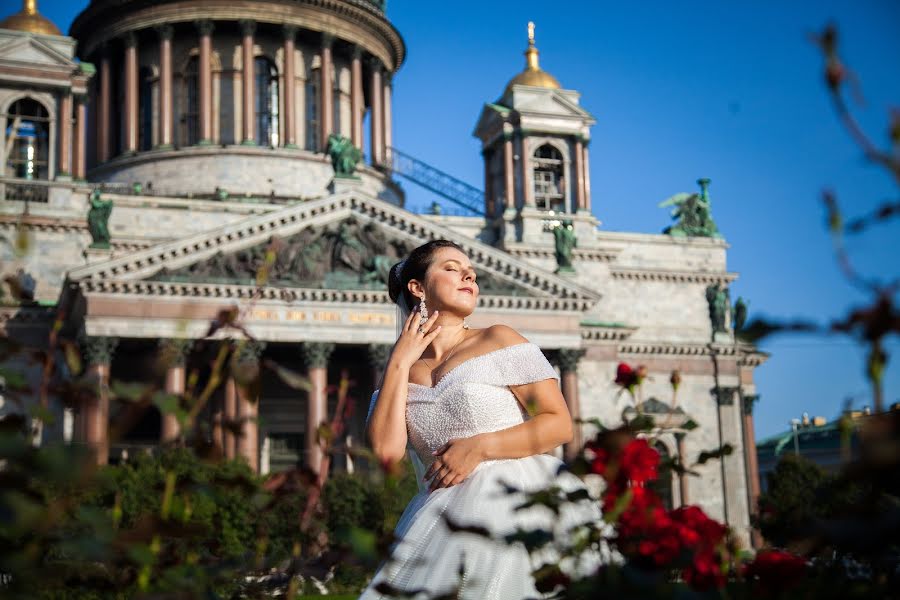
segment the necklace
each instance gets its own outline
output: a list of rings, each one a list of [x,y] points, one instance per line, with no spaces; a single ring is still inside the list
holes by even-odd
[[[430,364],[427,360],[420,356],[420,358],[426,365],[430,369],[433,375],[435,369],[440,366],[446,363],[453,355],[456,349],[466,338],[465,330],[463,330],[463,334],[460,340],[456,342],[449,352],[447,356],[439,363],[432,368]],[[432,381],[433,383],[433,376]]]

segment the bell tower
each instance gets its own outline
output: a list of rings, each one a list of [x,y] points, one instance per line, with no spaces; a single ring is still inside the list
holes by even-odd
[[[588,165],[588,149],[591,127],[596,119],[579,105],[578,91],[563,89],[555,77],[540,68],[538,50],[535,44],[534,23],[529,23],[525,69],[512,78],[497,101],[485,104],[473,134],[481,140],[484,165],[485,215],[497,233],[497,244],[553,245],[552,226],[564,218],[572,220],[577,236],[584,241],[591,239],[598,222],[591,213],[590,179]]]

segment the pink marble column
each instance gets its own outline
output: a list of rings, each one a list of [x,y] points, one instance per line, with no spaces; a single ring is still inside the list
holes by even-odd
[[[237,402],[237,385],[233,378],[228,378],[225,383],[222,420],[225,422],[218,424],[222,431],[221,435],[224,455],[228,459],[234,459],[236,456],[236,438],[230,426],[232,422],[236,421],[238,415]]]
[[[392,145],[392,80],[390,75],[386,75],[383,90],[383,135],[384,147],[383,156],[387,157]]]
[[[118,343],[117,338],[93,337],[87,340],[85,344],[85,350],[88,366],[86,370],[88,379],[96,383],[96,391],[94,396],[86,401],[83,411],[83,424],[84,440],[94,455],[96,464],[101,465],[107,464],[109,452],[109,387],[112,355]]]
[[[209,20],[198,20],[196,24],[199,34],[198,78],[199,96],[199,145],[207,145],[212,143],[212,121],[213,117],[212,110],[212,71],[211,58],[212,48],[211,37],[214,27],[213,22]]]
[[[173,139],[173,102],[172,43],[173,27],[169,25],[157,26],[160,44],[159,53],[159,119],[158,123],[159,129],[159,149],[172,149]]]
[[[504,165],[505,209],[515,208],[515,191],[514,174],[513,141],[510,137],[504,140]]]
[[[166,368],[165,383],[165,392],[170,395],[181,397],[185,393],[186,370],[186,361],[192,346],[192,340],[186,339],[167,339],[160,342],[160,356]],[[166,413],[162,415],[160,442],[162,444],[172,443],[180,434],[180,425],[175,414]]]
[[[524,206],[533,207],[535,206],[532,166],[530,143],[529,138],[523,135],[521,138],[521,154],[520,158],[523,196],[523,200]]]
[[[361,150],[363,149],[363,118],[364,114],[363,97],[363,87],[361,49],[357,47],[354,49],[351,61],[351,138],[354,145]]]
[[[370,147],[371,165],[376,166],[383,165],[384,159],[383,150],[384,146],[383,127],[383,104],[382,65],[377,59],[371,59],[370,64],[371,73],[370,94],[370,104],[371,108],[370,117]]]
[[[86,132],[87,114],[86,97],[82,95],[78,95],[75,101],[75,136],[73,146],[73,176],[75,180],[82,181],[85,179],[86,169]]]
[[[59,160],[57,170],[57,177],[68,177],[72,175],[71,155],[72,137],[72,127],[73,99],[71,91],[66,91],[61,96],[58,122],[59,134]]]
[[[97,121],[97,162],[102,163],[108,161],[111,154],[111,68],[108,48],[104,47],[101,51],[101,56],[99,64],[99,101]]]
[[[493,150],[487,149],[482,153],[484,165],[484,191],[486,216],[490,218],[496,215],[496,205],[493,193],[493,178],[491,174],[491,164],[493,157]]]
[[[561,375],[561,389],[573,422],[573,440],[565,446],[565,454],[566,460],[572,461],[580,452],[583,446],[582,427],[576,421],[581,418],[580,401],[579,395],[577,370],[579,362],[586,352],[582,349],[561,349],[558,353],[558,359]]]
[[[125,43],[124,66],[124,92],[125,126],[125,151],[131,153],[137,152],[138,146],[138,73],[137,40],[135,32],[130,32],[124,36]]]
[[[322,448],[318,439],[318,427],[327,420],[327,369],[330,356],[334,349],[334,343],[302,343],[301,351],[307,370],[307,375],[311,388],[308,394],[306,440],[307,464],[314,472],[318,473],[323,457]]]
[[[329,34],[323,34],[321,53],[320,84],[320,149],[324,151],[327,147],[328,137],[333,133],[334,117],[334,103],[333,99],[334,85],[332,74],[333,70],[332,49],[334,37]]]
[[[244,459],[255,473],[259,471],[259,435],[257,418],[259,398],[251,396],[252,392],[250,388],[246,388],[236,385],[238,418],[241,422],[241,435],[237,440],[236,454]]]
[[[242,35],[242,65],[243,113],[243,145],[255,145],[255,102],[254,79],[254,55],[253,51],[256,22],[249,20],[240,20]]]
[[[583,146],[583,157],[582,162],[583,166],[584,186],[584,208],[587,212],[591,212],[591,200],[590,177],[588,151],[587,142]]]
[[[584,184],[585,182],[584,176],[583,153],[584,148],[581,140],[576,138],[574,156],[575,183],[575,211],[579,211],[584,210],[585,206]]]
[[[284,59],[284,146],[290,148],[296,148],[295,100],[296,78],[295,55],[295,39],[297,27],[287,24],[284,28],[284,43],[283,47]]]
[[[743,440],[748,483],[749,509],[751,516],[757,516],[760,492],[760,484],[753,414],[753,406],[758,399],[758,395],[742,395],[743,429]],[[763,541],[759,528],[751,528],[751,541],[754,548],[762,547]]]

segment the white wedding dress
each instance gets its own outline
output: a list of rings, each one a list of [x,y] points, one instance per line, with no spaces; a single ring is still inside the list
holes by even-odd
[[[515,511],[524,500],[523,493],[509,493],[507,485],[528,492],[555,485],[567,492],[584,487],[580,479],[568,472],[558,473],[562,461],[545,453],[524,458],[486,461],[478,465],[468,478],[456,486],[429,491],[421,482],[423,465],[426,470],[433,458],[431,453],[451,439],[502,430],[522,423],[529,417],[508,387],[559,377],[536,345],[521,343],[468,359],[445,374],[434,387],[409,383],[406,418],[410,451],[420,482],[420,491],[405,509],[394,532],[397,539],[388,557],[362,594],[360,600],[390,598],[374,589],[382,582],[402,591],[425,590],[415,598],[431,597],[459,588],[459,598],[486,600],[515,600],[540,597],[531,572],[545,562],[555,562],[552,548],[542,549],[542,557],[530,555],[521,543],[508,544],[502,537],[518,530],[548,529],[564,540],[573,526],[601,518],[598,502],[590,499],[566,505],[558,516],[542,505]],[[588,552],[575,564],[563,565],[566,572],[588,573],[600,563],[599,553]],[[466,532],[450,532],[447,521],[467,527],[483,527],[491,533],[489,538]],[[369,413],[378,399],[376,390]]]

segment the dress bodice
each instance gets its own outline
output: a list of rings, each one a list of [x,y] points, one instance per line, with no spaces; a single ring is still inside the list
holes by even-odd
[[[558,377],[556,372],[535,344],[523,342],[467,359],[443,375],[434,387],[409,383],[406,416],[408,440],[417,457],[427,467],[433,460],[432,452],[451,439],[470,437],[477,434],[502,430],[524,422],[529,417],[509,387]],[[372,402],[373,408],[377,397],[377,391]]]

